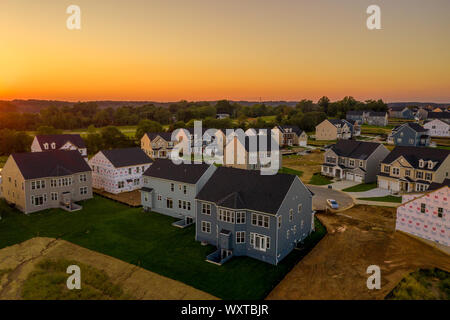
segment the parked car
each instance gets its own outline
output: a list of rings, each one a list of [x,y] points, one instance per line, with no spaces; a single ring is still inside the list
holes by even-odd
[[[339,207],[339,206],[336,200],[332,199],[327,199],[327,204],[333,209],[338,209]]]

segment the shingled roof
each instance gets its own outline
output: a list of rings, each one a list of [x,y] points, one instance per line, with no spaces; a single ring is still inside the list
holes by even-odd
[[[381,145],[380,143],[368,142],[352,140],[340,140],[330,148],[339,156],[352,158],[356,159],[365,160]]]
[[[428,112],[427,118],[430,119],[450,119],[450,112],[445,112],[445,111],[443,112]]]
[[[150,168],[145,171],[144,176],[159,178],[163,179],[170,180],[192,184],[196,184],[203,175],[211,165],[205,164],[206,163],[198,164],[186,164],[182,163],[178,165],[174,163],[169,159],[156,159]]]
[[[149,138],[151,141],[158,137],[159,136],[163,139],[168,142],[170,142],[172,138],[172,132],[159,132],[153,133],[155,132],[148,132],[150,133],[146,133],[146,134]]]
[[[81,155],[79,151],[75,150],[68,151],[64,150],[56,150],[52,151],[27,153],[15,153],[11,155],[18,167],[25,180],[49,177],[57,177],[71,175],[73,174],[91,171],[91,169],[87,163]]]
[[[402,156],[415,168],[419,168],[419,160],[429,161],[430,160],[438,163],[431,170],[435,172],[450,154],[450,150],[441,149],[424,147],[402,146],[396,146],[387,156],[381,163],[389,164],[397,159]]]
[[[287,174],[265,175],[261,175],[259,171],[247,170],[243,170],[227,167],[219,167],[205,185],[195,199],[197,199],[216,203],[217,205],[233,209],[246,209],[269,213],[276,214],[287,194],[296,176]]]
[[[50,149],[52,143],[55,143],[56,148],[54,149],[59,149],[63,146],[68,142],[70,142],[76,146],[78,148],[86,148],[84,141],[79,134],[57,134],[53,135],[36,135],[36,138],[42,150],[47,150],[43,147],[45,143],[48,143]]]
[[[103,155],[112,163],[114,167],[118,168],[123,167],[134,166],[152,163],[152,159],[146,155],[146,154],[142,149],[138,148],[125,148],[121,149],[102,150]]]

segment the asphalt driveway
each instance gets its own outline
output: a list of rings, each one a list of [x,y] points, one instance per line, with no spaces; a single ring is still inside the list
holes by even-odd
[[[313,202],[313,210],[325,210],[327,206],[326,201],[328,199],[333,199],[337,201],[339,205],[339,209],[348,208],[353,204],[353,198],[345,193],[337,190],[329,189],[326,187],[322,187],[311,185],[306,186],[314,193]]]

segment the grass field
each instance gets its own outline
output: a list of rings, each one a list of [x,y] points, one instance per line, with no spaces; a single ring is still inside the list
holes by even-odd
[[[357,199],[359,200],[371,201],[386,202],[400,203],[402,202],[402,198],[403,197],[387,195],[389,196],[378,197],[360,198]]]
[[[324,176],[319,173],[315,173],[312,177],[310,181],[307,183],[314,185],[326,185],[331,183],[333,181],[329,179],[330,178]]]
[[[282,167],[279,171],[279,173],[289,174],[294,175],[296,175],[300,177],[303,175],[303,172],[298,170],[293,169],[285,167]]]
[[[375,188],[377,188],[377,184],[376,182],[374,183],[360,184],[347,188],[346,188],[341,191],[348,192],[362,192],[374,189]]]
[[[8,207],[4,201],[0,199],[0,212],[2,216],[0,223],[0,248],[16,244],[37,236],[56,238],[61,238],[86,248],[123,260],[159,274],[179,281],[223,299],[263,299],[309,250],[295,250],[276,266],[271,265],[248,257],[235,257],[221,267],[205,261],[206,256],[216,249],[211,246],[203,246],[195,240],[195,226],[182,229],[176,228],[171,225],[176,219],[155,213],[145,213],[139,208],[133,208],[99,197],[82,203],[83,211],[69,213],[55,208],[27,216]],[[316,220],[316,231],[305,244],[305,248],[311,248],[326,232]]]

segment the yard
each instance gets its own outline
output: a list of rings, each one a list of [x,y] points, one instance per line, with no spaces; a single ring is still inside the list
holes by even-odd
[[[310,153],[305,155],[294,155],[284,156],[282,160],[283,168],[284,170],[288,169],[292,169],[298,172],[302,172],[301,179],[304,183],[309,183],[314,174],[321,171],[321,165],[323,162],[323,153],[318,150],[315,150]]]
[[[247,257],[234,258],[222,266],[217,266],[206,262],[205,257],[215,249],[210,246],[203,246],[195,240],[195,231],[193,226],[185,229],[179,229],[171,226],[175,219],[155,213],[144,213],[140,208],[133,208],[96,196],[94,199],[84,202],[82,211],[70,213],[57,209],[49,210],[27,216],[8,207],[4,201],[0,200],[0,248],[16,244],[37,236],[44,237],[61,238],[81,246],[139,266],[153,272],[179,281],[223,299],[262,299],[271,291],[325,233],[325,229],[316,221],[317,234],[310,237],[312,243],[305,243],[306,250],[295,250],[276,267]]]
[[[348,192],[363,192],[371,190],[377,188],[377,183],[375,182],[373,183],[364,183],[360,184],[347,188],[346,188],[341,191]]]
[[[371,201],[386,202],[401,203],[402,201],[402,197],[389,195],[388,196],[378,197],[360,198],[357,199],[360,200]]]
[[[317,185],[326,185],[332,183],[332,180],[327,177],[324,176],[319,173],[315,173],[311,178],[308,184]]]

